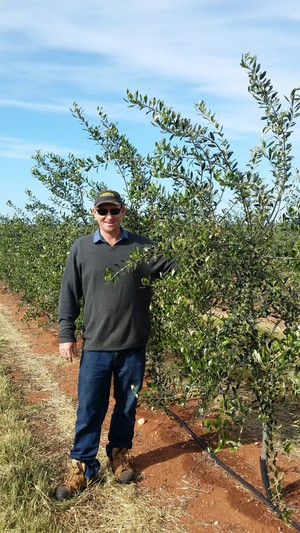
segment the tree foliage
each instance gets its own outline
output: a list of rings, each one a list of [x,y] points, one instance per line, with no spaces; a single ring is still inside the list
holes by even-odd
[[[199,412],[203,412],[211,399],[221,398],[222,416],[229,417],[241,427],[249,411],[255,409],[262,422],[265,457],[270,466],[270,489],[274,498],[280,500],[280,486],[276,463],[274,433],[277,427],[276,404],[288,395],[299,395],[299,293],[299,207],[298,170],[294,169],[291,137],[300,109],[299,89],[293,89],[283,103],[254,55],[244,54],[241,63],[249,78],[249,92],[257,102],[262,113],[263,129],[258,145],[251,149],[247,168],[240,168],[220,123],[203,101],[194,105],[200,121],[197,125],[158,99],[127,90],[127,105],[148,115],[152,125],[160,130],[161,138],[148,155],[142,156],[115,124],[110,121],[102,108],[98,108],[99,124],[91,125],[76,102],[71,110],[98,149],[97,156],[79,160],[72,155],[66,160],[52,154],[36,153],[33,173],[51,192],[52,207],[43,205],[28,191],[27,213],[9,220],[3,219],[0,226],[2,245],[0,263],[2,276],[12,288],[24,290],[26,299],[53,318],[62,270],[70,244],[78,235],[92,230],[86,202],[103,184],[88,176],[103,173],[112,166],[123,177],[127,208],[126,225],[129,230],[145,233],[157,243],[151,252],[177,258],[176,272],[157,281],[153,286],[152,335],[149,345],[148,367],[150,372],[149,395],[163,402],[199,397]],[[273,316],[273,327],[266,327],[266,318]]]

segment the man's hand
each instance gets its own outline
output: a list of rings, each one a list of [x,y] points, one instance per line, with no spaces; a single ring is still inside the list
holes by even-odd
[[[73,357],[79,356],[78,355],[76,342],[68,342],[64,343],[60,343],[59,346],[59,350],[60,356],[64,358],[71,363],[73,362]]]

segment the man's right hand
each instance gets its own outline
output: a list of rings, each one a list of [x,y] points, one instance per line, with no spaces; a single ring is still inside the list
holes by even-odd
[[[63,343],[59,343],[59,352],[61,357],[62,357],[71,363],[73,362],[73,357],[75,357],[79,355],[77,349],[77,347],[76,342],[67,342]]]

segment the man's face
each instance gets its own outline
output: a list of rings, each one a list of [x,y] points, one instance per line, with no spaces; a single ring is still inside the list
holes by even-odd
[[[96,219],[100,228],[101,233],[112,234],[119,230],[121,222],[125,212],[125,208],[124,206],[120,208],[114,204],[104,203],[97,207],[98,208],[93,208],[93,212]],[[119,210],[119,214],[114,214],[114,210]],[[104,210],[101,215],[101,211]]]

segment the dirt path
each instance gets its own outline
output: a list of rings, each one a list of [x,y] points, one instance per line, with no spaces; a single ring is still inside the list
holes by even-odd
[[[284,524],[258,499],[217,466],[188,434],[162,411],[153,411],[145,405],[140,405],[137,420],[144,419],[144,423],[136,426],[136,435],[132,452],[136,466],[142,471],[142,478],[139,482],[140,489],[160,500],[163,507],[171,500],[184,513],[181,522],[185,533],[213,532],[242,533],[269,533],[294,531]],[[22,315],[18,307],[16,298],[2,290],[0,306],[0,336],[12,347],[5,357],[10,366],[14,379],[25,393],[27,400],[37,406],[39,413],[39,430],[45,430],[45,439],[49,439],[49,447],[55,445],[59,465],[66,460],[69,448],[72,442],[76,400],[77,362],[70,366],[57,356],[57,340],[55,332],[46,330],[43,334],[33,325],[27,325],[20,320]],[[236,454],[223,450],[219,457],[262,493],[259,470],[259,454],[258,434],[256,439],[248,440]],[[282,458],[280,466],[284,472],[291,504],[300,507],[300,466],[295,457],[290,459]],[[173,408],[199,436],[201,432],[200,423],[192,423],[188,408]],[[101,440],[102,448],[106,444],[108,416],[105,423]],[[299,522],[300,512],[292,516]]]

